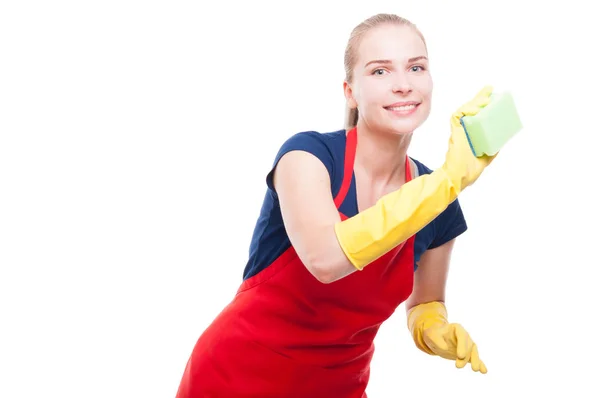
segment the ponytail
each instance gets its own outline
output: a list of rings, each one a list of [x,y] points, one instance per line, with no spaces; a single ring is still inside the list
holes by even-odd
[[[357,126],[358,121],[358,108],[347,108],[346,113],[345,129],[349,130],[353,128]]]

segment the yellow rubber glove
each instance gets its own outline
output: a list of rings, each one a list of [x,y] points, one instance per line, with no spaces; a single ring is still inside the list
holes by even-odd
[[[375,205],[335,226],[335,233],[342,249],[349,260],[358,270],[382,256],[421,230],[440,214],[456,199],[460,192],[475,181],[493,158],[476,158],[471,151],[466,134],[460,122],[460,118],[465,115],[476,115],[490,100],[492,86],[487,86],[470,101],[458,109],[451,117],[451,135],[445,161],[441,167],[429,174],[422,175],[405,184],[399,189],[382,197]]]
[[[487,373],[487,368],[480,358],[477,346],[473,341],[468,333],[460,324],[447,322],[447,311],[445,305],[440,302],[431,302],[418,305],[413,308],[409,311],[407,324],[416,345],[419,349],[431,355],[436,355],[449,360],[454,360],[457,368],[464,368],[467,363],[471,363],[472,370],[483,374]]]
[[[493,90],[492,86],[486,86],[470,101],[465,104],[452,114],[450,122],[452,133],[449,142],[449,148],[446,155],[446,160],[442,167],[452,180],[454,185],[460,186],[462,190],[474,183],[484,170],[493,160],[498,155],[490,156],[474,157],[461,121],[462,116],[472,116],[476,114],[490,102],[490,96]]]

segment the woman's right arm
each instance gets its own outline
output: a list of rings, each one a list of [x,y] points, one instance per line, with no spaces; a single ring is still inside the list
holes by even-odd
[[[289,239],[300,259],[311,273],[322,283],[331,283],[363,268],[415,234],[445,210],[459,193],[443,170],[434,171],[430,174],[425,174],[406,183],[399,189],[380,198],[375,205],[342,222],[333,200],[330,177],[326,167],[316,156],[302,150],[293,150],[283,155],[274,169],[273,186],[278,195],[283,220]]]
[[[333,200],[330,177],[327,168],[317,157],[306,151],[295,150],[287,153],[280,159],[275,169],[273,179],[273,185],[278,196],[284,224],[291,243],[294,247],[299,258],[315,278],[323,283],[332,283],[358,270],[349,260],[341,247],[335,232],[335,225],[341,222],[340,216]]]

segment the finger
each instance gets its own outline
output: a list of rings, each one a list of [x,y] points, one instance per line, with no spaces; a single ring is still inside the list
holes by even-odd
[[[490,97],[493,91],[493,86],[489,85],[486,85],[481,89],[475,97],[477,99]]]
[[[481,108],[486,106],[490,103],[491,99],[491,95],[493,91],[493,87],[491,85],[487,85],[479,91],[477,95],[473,97],[473,99],[468,102],[460,107],[453,115],[454,118],[459,119],[464,116],[473,116],[479,112]]]
[[[456,365],[459,368],[463,368],[470,362],[472,358],[471,349],[473,345],[469,343],[468,347],[467,352],[464,356],[460,357],[459,358],[457,354]]]
[[[471,359],[470,359],[472,370],[476,372],[481,370],[481,366],[482,362],[479,356],[478,349],[475,343],[473,346],[471,352]]]
[[[491,99],[490,97],[482,97],[475,100],[464,105],[461,109],[462,114],[465,116],[473,116],[477,114],[482,108],[486,106],[490,103]]]
[[[440,351],[448,351],[449,347],[444,337],[446,333],[442,327],[438,329],[428,330],[424,333],[424,339],[427,345],[438,355],[440,354]]]
[[[499,152],[493,155],[484,155],[479,159],[486,161],[488,165],[492,163],[499,153]]]
[[[449,347],[442,334],[435,333],[428,336],[431,343],[432,344],[427,344],[431,347],[432,345],[438,349],[444,351],[448,351]]]
[[[486,374],[487,372],[488,371],[486,366],[482,360],[480,366],[480,371],[482,374]]]
[[[470,339],[469,335],[463,327],[458,324],[455,328],[454,332],[456,340],[457,353],[457,358],[462,360],[466,358],[470,347],[469,341]]]
[[[456,359],[456,363],[455,363],[457,368],[461,369],[465,367],[469,361],[468,359]]]
[[[456,365],[458,368],[462,368],[466,366],[469,362],[471,357],[471,351],[474,344],[469,335],[466,331],[462,326],[458,325],[455,329],[455,334],[457,342],[457,349],[456,353],[457,357]]]

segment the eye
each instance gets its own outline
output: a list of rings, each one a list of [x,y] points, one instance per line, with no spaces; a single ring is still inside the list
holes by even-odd
[[[379,69],[375,69],[372,73],[374,75],[382,75],[386,72],[385,69],[381,68],[377,68]]]
[[[411,71],[415,72],[424,71],[425,69],[424,67],[419,65],[415,65],[410,68]]]

